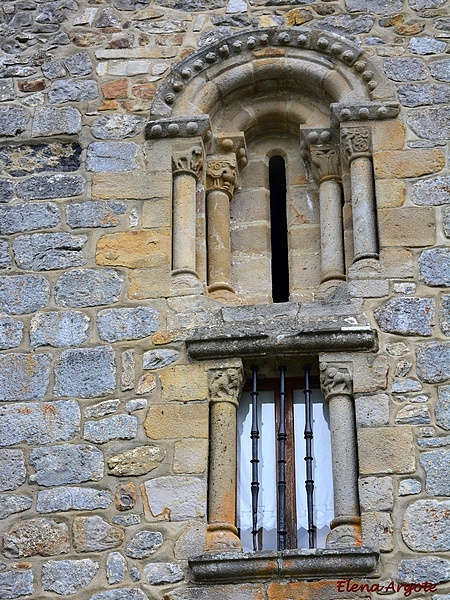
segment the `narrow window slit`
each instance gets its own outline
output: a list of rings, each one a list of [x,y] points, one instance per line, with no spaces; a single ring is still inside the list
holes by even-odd
[[[287,195],[286,190],[286,172],[284,159],[280,156],[273,156],[269,162],[270,213],[271,227],[271,245],[272,259],[271,263],[272,283],[272,298],[274,303],[285,302],[289,301],[289,274],[288,251],[287,222],[286,199]]]

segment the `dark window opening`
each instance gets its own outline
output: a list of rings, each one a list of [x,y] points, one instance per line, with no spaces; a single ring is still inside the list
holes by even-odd
[[[272,259],[271,263],[272,285],[272,298],[274,303],[285,302],[289,301],[289,273],[286,198],[286,179],[285,160],[280,156],[273,156],[269,162],[270,211],[271,219],[271,243]]]

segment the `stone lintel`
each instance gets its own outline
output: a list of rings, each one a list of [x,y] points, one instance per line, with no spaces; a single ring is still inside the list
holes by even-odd
[[[300,579],[321,579],[331,577],[377,577],[379,573],[378,568],[379,552],[371,548],[362,547],[358,548],[342,548],[338,550],[322,549],[304,550],[289,550],[282,552],[269,551],[265,552],[234,552],[212,553],[195,557],[189,559],[191,578],[194,582],[215,583],[267,580],[285,577]]]
[[[208,115],[199,115],[195,116],[185,116],[169,118],[162,118],[151,120],[146,124],[145,131],[145,139],[171,138],[186,138],[199,136],[209,138],[211,129],[210,120]]]
[[[374,120],[379,120],[392,119],[398,116],[400,109],[400,105],[396,102],[390,101],[386,102],[372,101],[364,101],[356,103],[331,103],[332,125],[338,122],[363,121]]]

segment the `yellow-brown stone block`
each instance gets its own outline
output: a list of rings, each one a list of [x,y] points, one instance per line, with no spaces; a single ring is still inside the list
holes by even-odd
[[[170,293],[171,276],[169,267],[165,266],[145,269],[135,269],[129,272],[129,277],[130,283],[128,291],[128,298],[135,300],[139,300],[153,298],[167,297]]]
[[[170,227],[171,223],[171,204],[169,199],[156,199],[144,203],[142,209],[142,224],[144,228],[159,228]]]
[[[359,460],[360,474],[405,473],[411,473],[415,471],[414,439],[413,428],[408,426],[397,426],[395,427],[363,428],[358,431]]]
[[[377,208],[391,208],[403,206],[406,198],[406,186],[404,182],[399,180],[385,179],[377,180],[375,185],[376,189]]]
[[[420,247],[433,245],[435,241],[435,232],[436,226],[434,209],[431,207],[405,207],[401,208],[388,208],[378,210],[380,246],[399,246]]]
[[[197,474],[202,473],[207,469],[208,455],[208,441],[203,439],[188,439],[179,441],[175,445],[173,464],[174,472],[180,474]]]
[[[403,178],[416,177],[440,171],[445,166],[445,161],[443,153],[440,149],[412,149],[406,150],[375,152],[373,156],[375,176],[379,178]]]
[[[119,266],[123,266],[131,268],[146,268],[166,266],[170,266],[171,237],[169,229],[161,229],[157,230],[152,230],[130,231],[105,235],[100,238],[97,244],[96,261],[98,265]]]
[[[405,132],[403,124],[399,121],[389,120],[384,121],[375,121],[372,127],[372,143],[374,152],[385,150],[400,150],[403,148],[405,139]]]
[[[107,199],[139,199],[144,200],[171,196],[172,180],[170,171],[168,169],[167,172],[161,171],[150,173],[94,173],[92,181],[92,194],[94,198]]]
[[[144,428],[149,439],[154,440],[169,439],[196,438],[207,439],[208,435],[209,409],[209,405],[206,402],[202,403],[193,403],[187,404],[177,403],[162,405],[150,406],[144,424]]]
[[[208,398],[208,391],[207,378],[203,366],[199,364],[193,365],[179,365],[167,368],[162,373],[160,377],[162,388],[162,397],[163,401],[169,401],[178,400],[182,401],[203,400]]]
[[[296,8],[287,12],[285,16],[285,22],[287,26],[291,26],[300,25],[313,19],[312,13],[306,9]]]

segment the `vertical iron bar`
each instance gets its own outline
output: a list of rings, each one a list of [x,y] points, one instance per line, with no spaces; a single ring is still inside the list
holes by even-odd
[[[257,411],[258,407],[257,400],[258,396],[257,383],[257,375],[258,367],[253,365],[252,370],[252,390],[251,394],[252,402],[252,426],[251,431],[252,455],[251,461],[252,467],[251,495],[252,497],[252,525],[253,547],[254,551],[258,550],[258,543],[257,539],[258,531],[258,497],[260,484],[258,478],[258,466],[259,462],[258,455],[258,441],[260,436],[259,432]]]
[[[286,528],[285,524],[286,510],[286,475],[285,477],[286,466],[285,449],[287,436],[285,426],[285,376],[286,366],[279,366],[280,376],[280,419],[277,438],[278,442],[278,517],[277,546],[279,551],[285,550],[286,538]]]
[[[310,387],[310,366],[304,366],[305,380],[305,388],[304,392],[305,398],[305,425],[304,436],[306,443],[306,451],[305,455],[306,467],[306,477],[305,484],[307,500],[308,532],[310,549],[316,547],[316,528],[314,524],[313,499],[314,484],[313,475],[313,464],[312,443],[313,439],[311,390]]]

